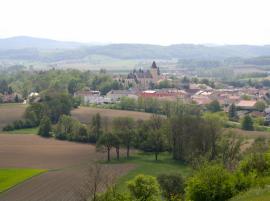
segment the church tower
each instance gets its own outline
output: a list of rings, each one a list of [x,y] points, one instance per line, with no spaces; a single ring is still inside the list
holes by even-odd
[[[151,74],[153,79],[154,83],[157,83],[159,79],[160,72],[158,67],[157,66],[155,61],[153,61],[150,71]]]

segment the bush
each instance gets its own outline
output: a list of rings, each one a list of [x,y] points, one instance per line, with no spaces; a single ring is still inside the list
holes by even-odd
[[[217,165],[214,165],[210,166],[206,166],[197,171],[187,182],[186,193],[188,200],[197,201],[223,201],[227,200],[233,196],[235,192],[234,180],[232,175],[226,170],[221,166]]]
[[[254,185],[256,177],[256,175],[254,174],[244,175],[243,172],[242,172],[238,170],[238,171],[235,172],[234,175],[235,190],[238,192],[246,191],[247,190]]]
[[[9,124],[7,126],[3,127],[3,129],[1,130],[6,131],[10,131],[14,130],[14,129],[13,125]]]
[[[256,175],[261,176],[266,176],[270,175],[270,161],[265,154],[255,153],[253,155],[252,153],[249,157],[242,161],[241,162],[239,167],[240,169],[244,174],[244,175],[248,175],[251,173],[256,173]]]
[[[50,137],[50,133],[52,129],[51,124],[51,122],[48,116],[45,116],[41,121],[39,129],[38,134],[44,137]]]
[[[161,174],[163,175],[159,175],[157,179],[161,188],[163,196],[169,201],[176,200],[178,197],[180,200],[184,193],[184,181],[183,177],[179,174]]]
[[[160,193],[159,185],[155,177],[151,176],[142,175],[138,175],[132,180],[128,183],[128,188],[131,194],[132,200],[155,201],[159,199]]]

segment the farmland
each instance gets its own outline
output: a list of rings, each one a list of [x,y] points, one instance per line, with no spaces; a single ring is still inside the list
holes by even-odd
[[[0,169],[0,193],[7,190],[12,187],[24,181],[25,180],[37,175],[38,175],[42,173],[46,171],[45,170],[33,169]]]
[[[135,119],[136,120],[140,120],[138,119],[144,120],[148,119],[153,115],[149,113],[139,112],[130,111],[120,110],[104,109],[100,108],[82,107],[79,108],[74,110],[71,113],[74,118],[82,122],[83,123],[89,123],[94,115],[98,113],[100,114],[103,119],[107,119],[109,123],[110,122],[111,122],[113,118],[118,117],[130,117]]]
[[[0,104],[0,129],[1,129],[7,124],[12,122],[16,120],[22,119],[24,112],[27,106],[28,105],[18,104]]]
[[[76,200],[76,187],[80,186],[84,180],[84,178],[90,164],[91,164],[96,160],[103,160],[103,153],[96,153],[95,146],[87,144],[82,144],[43,138],[36,135],[4,134],[0,134],[0,151],[1,155],[0,162],[0,167],[5,169],[9,168],[22,169],[45,169],[49,171],[34,177],[14,187],[0,195],[0,201],[14,201],[25,200],[29,201],[62,200]],[[116,175],[120,173],[123,174],[131,169],[132,166],[125,164],[116,164],[108,167],[108,171],[112,171]]]

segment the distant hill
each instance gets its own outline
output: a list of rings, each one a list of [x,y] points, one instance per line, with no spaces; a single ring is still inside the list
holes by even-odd
[[[13,37],[4,39],[0,39],[0,49],[4,50],[17,49],[35,48],[38,49],[67,49],[78,48],[85,45],[85,44],[74,42],[69,42],[59,41],[48,39],[39,38],[24,36],[19,36],[17,37]]]
[[[270,56],[270,45],[261,46],[245,45],[225,45],[221,46],[207,45],[181,44],[166,46],[142,44],[119,44],[99,45],[70,42],[65,42],[53,40],[21,36],[22,37],[16,37],[5,39],[0,39],[0,60],[10,59],[13,60],[26,60],[48,62],[54,62],[72,60],[82,60],[92,55],[99,55],[119,59],[177,59],[188,60],[192,59],[196,60],[220,60],[230,58],[241,58],[246,59],[256,57],[265,57]]]

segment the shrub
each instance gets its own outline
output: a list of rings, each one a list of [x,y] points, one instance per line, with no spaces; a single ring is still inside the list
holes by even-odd
[[[155,177],[151,176],[141,175],[137,175],[133,180],[129,181],[128,186],[128,188],[131,194],[132,200],[137,200],[150,201],[154,201],[158,200],[160,193],[159,185]]]
[[[204,167],[199,170],[187,181],[186,194],[188,200],[197,201],[223,201],[227,200],[233,196],[235,192],[234,187],[234,183],[233,176],[225,169],[221,166],[217,165],[208,166],[210,165]]]
[[[179,198],[180,199],[184,193],[184,181],[183,177],[179,174],[161,174],[163,175],[159,175],[157,179],[161,188],[163,196],[169,201],[176,200],[174,199]]]
[[[51,126],[51,122],[48,116],[45,116],[41,121],[39,129],[38,134],[44,137],[50,137],[50,133],[52,129]]]
[[[259,154],[254,153],[249,156],[249,157],[242,161],[241,162],[239,167],[242,172],[246,175],[247,175],[253,172],[257,174],[255,175],[261,176],[265,176],[270,175],[270,162],[266,155],[258,153]]]
[[[13,125],[9,124],[7,126],[3,127],[3,131],[10,131],[14,130],[14,129]]]

